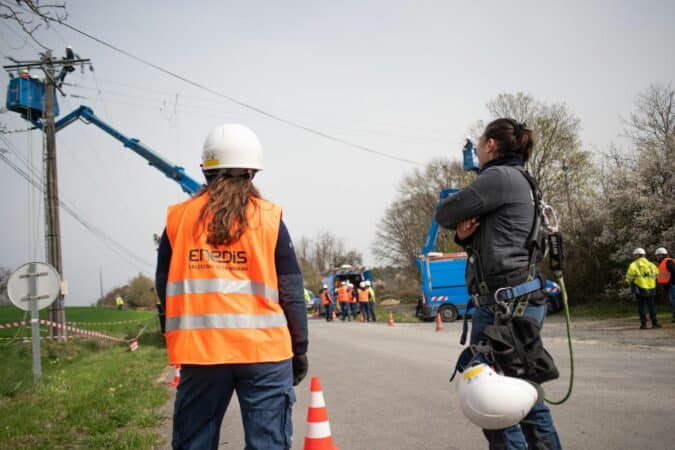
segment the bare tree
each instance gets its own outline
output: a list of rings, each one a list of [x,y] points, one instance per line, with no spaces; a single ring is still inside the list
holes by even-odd
[[[463,171],[460,162],[441,157],[430,162],[422,169],[416,169],[399,183],[397,197],[387,209],[377,227],[376,238],[371,246],[374,255],[382,262],[404,269],[409,276],[416,276],[416,271],[414,262],[425,242],[430,224],[434,214],[440,191],[449,188],[458,188],[467,184],[473,175]],[[436,242],[436,247],[440,252],[455,248],[450,233],[440,230]]]
[[[357,265],[362,265],[362,254],[356,249],[347,250],[343,240],[326,231],[320,231],[314,239],[303,237],[295,244],[296,255],[301,268],[306,286],[311,287],[317,287],[320,283],[323,274],[330,269],[344,264]]]
[[[43,49],[49,49],[39,41],[36,36],[37,30],[43,25],[49,27],[49,21],[55,21],[59,22],[66,19],[67,15],[65,7],[65,2],[54,1],[46,2],[41,2],[38,0],[0,0],[0,18],[6,20],[16,23],[26,35]]]

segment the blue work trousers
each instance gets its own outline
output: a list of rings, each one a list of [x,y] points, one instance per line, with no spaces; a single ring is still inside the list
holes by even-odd
[[[333,304],[331,303],[329,303],[325,305],[326,321],[329,322],[333,320],[332,313],[333,315]]]
[[[638,304],[638,311],[641,325],[644,326],[646,325],[646,317],[645,304],[646,302],[649,312],[650,319],[653,325],[658,324],[654,303],[655,296],[644,297],[644,296],[636,295],[636,299]]]
[[[188,450],[205,449],[216,450],[219,445],[220,427],[233,393],[237,393],[245,435],[245,450],[266,449],[282,450],[290,449],[292,444],[292,406],[295,402],[295,395],[292,385],[292,364],[290,360],[272,363],[204,365],[181,365],[181,378],[177,391],[174,408],[172,445],[174,449]]]
[[[368,306],[368,302],[359,302],[359,309],[364,321],[366,321],[366,322],[370,321],[370,317],[368,311],[369,310]]]
[[[536,404],[523,420],[517,425],[501,430],[482,430],[488,441],[490,450],[525,450],[529,449],[546,450],[560,450],[561,446],[549,409],[542,400]],[[490,309],[486,307],[475,309],[472,317],[471,344],[475,344],[482,338],[482,334],[486,327],[494,323],[494,315]],[[546,305],[539,306],[528,305],[525,310],[524,316],[531,317],[537,320],[541,327],[543,324],[546,313]]]
[[[376,319],[374,307],[374,301],[369,301],[368,304],[368,309],[370,320],[375,323]]]
[[[340,302],[341,314],[341,320],[344,321],[345,319],[350,320],[351,320],[351,306],[350,302],[346,302],[342,301]]]
[[[675,317],[675,284],[671,284],[666,288],[666,292],[668,296],[672,310],[674,319]]]

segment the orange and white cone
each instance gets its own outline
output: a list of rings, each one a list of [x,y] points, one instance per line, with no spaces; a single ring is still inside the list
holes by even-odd
[[[438,314],[437,312],[436,325],[436,331],[440,331],[443,330],[444,327],[442,323],[442,320],[440,312]]]
[[[307,427],[303,450],[338,450],[333,444],[329,421],[319,377],[312,377],[310,387],[310,398],[307,417]]]
[[[337,320],[337,316],[335,311],[333,311],[332,314],[332,320],[335,321]]]
[[[389,310],[388,325],[388,326],[392,326],[391,327],[395,326],[392,312],[390,311]]]
[[[181,368],[180,364],[176,364],[178,365],[175,365],[175,369],[173,381],[169,384],[169,386],[176,387],[179,385],[180,381],[180,372]]]

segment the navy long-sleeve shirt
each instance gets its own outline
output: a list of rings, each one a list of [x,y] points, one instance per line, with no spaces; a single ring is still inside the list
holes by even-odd
[[[278,280],[279,302],[286,317],[291,337],[293,351],[294,355],[302,355],[307,352],[308,342],[308,331],[306,307],[304,299],[304,289],[302,276],[289,232],[281,220],[275,253],[275,264]],[[160,302],[160,315],[162,331],[164,333],[165,319],[164,313],[166,300],[166,288],[172,252],[171,246],[165,229],[160,240],[157,258],[157,266],[155,278],[156,289]]]

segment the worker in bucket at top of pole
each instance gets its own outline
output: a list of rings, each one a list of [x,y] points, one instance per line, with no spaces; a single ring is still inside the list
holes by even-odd
[[[492,299],[494,293],[501,288],[518,285],[528,279],[531,255],[527,247],[531,231],[536,221],[536,210],[533,199],[533,189],[524,167],[534,148],[533,133],[525,124],[506,118],[500,118],[489,123],[480,137],[477,152],[479,163],[478,177],[468,186],[444,201],[436,214],[436,220],[443,227],[456,230],[455,240],[470,252],[466,268],[466,284],[473,297]],[[536,404],[519,424],[503,429],[482,429],[491,449],[560,449],[561,445],[549,409],[541,399]],[[480,302],[472,317],[471,344],[478,343],[484,330],[495,322],[495,306],[486,303]],[[543,292],[539,291],[530,294],[523,314],[535,320],[542,326],[546,312],[546,300]]]
[[[156,278],[156,289],[166,313],[166,341],[170,365],[181,365],[181,375],[174,406],[172,445],[174,449],[218,449],[220,427],[232,395],[236,391],[240,406],[247,449],[290,449],[292,444],[292,407],[295,402],[294,386],[301,382],[307,372],[308,329],[302,277],[289,233],[283,221],[281,207],[262,198],[252,181],[257,172],[264,168],[261,143],[251,130],[240,124],[226,124],[213,129],[204,142],[201,167],[207,183],[193,198],[168,208],[166,227],[160,241]]]

